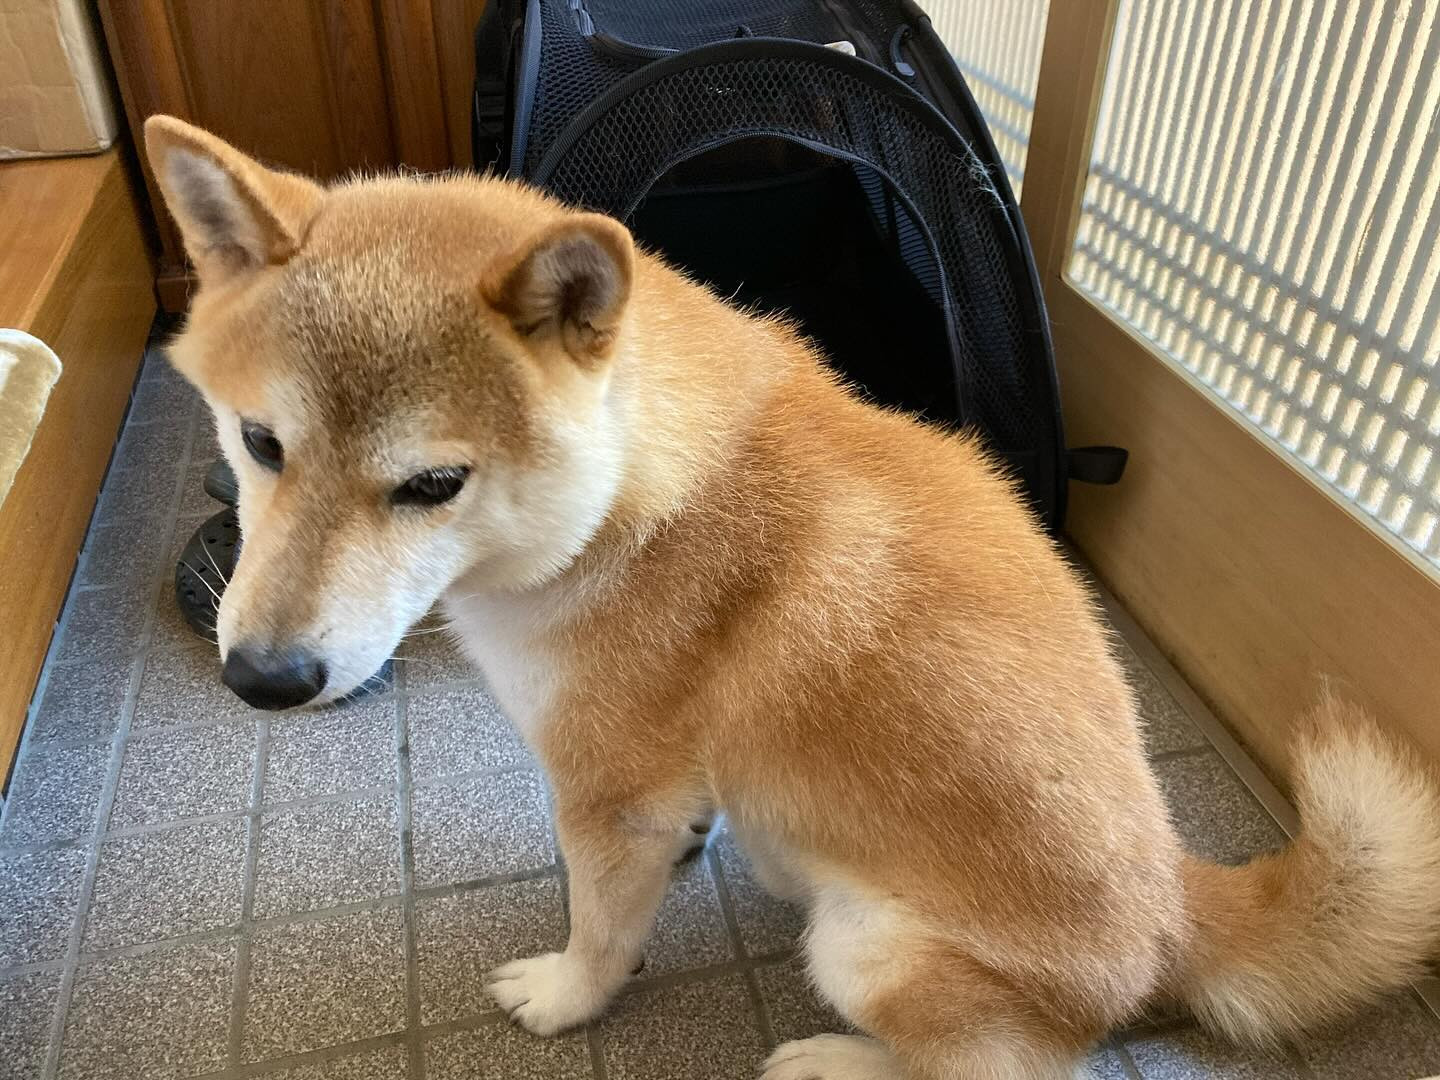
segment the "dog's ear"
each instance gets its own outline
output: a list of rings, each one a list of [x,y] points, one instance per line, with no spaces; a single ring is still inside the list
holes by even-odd
[[[602,363],[612,351],[630,293],[634,264],[634,244],[629,231],[617,221],[601,214],[573,214],[548,227],[503,262],[481,287],[487,301],[508,319],[520,335],[540,341],[548,338],[559,342],[576,362],[586,366]]]
[[[147,154],[153,172],[202,282],[214,281],[285,262],[295,254],[326,195],[322,187],[303,177],[268,169],[212,134],[170,116],[154,115],[144,125]]]

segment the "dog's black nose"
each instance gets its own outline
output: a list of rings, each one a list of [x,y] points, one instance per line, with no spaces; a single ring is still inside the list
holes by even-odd
[[[260,709],[276,710],[299,706],[311,700],[323,690],[326,683],[326,668],[322,661],[302,651],[255,649],[239,645],[230,649],[223,668],[222,681],[249,705]]]

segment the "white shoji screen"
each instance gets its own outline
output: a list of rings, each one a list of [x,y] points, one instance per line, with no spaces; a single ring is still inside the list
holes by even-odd
[[[1431,571],[1440,566],[1440,299],[1440,161],[1440,0],[1121,0],[1076,241],[1067,272],[1071,282],[1127,325]]]

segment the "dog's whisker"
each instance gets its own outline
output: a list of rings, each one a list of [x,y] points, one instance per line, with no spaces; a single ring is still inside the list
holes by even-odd
[[[228,586],[229,582],[229,578],[222,571],[214,557],[209,550],[207,546],[202,545],[201,550],[218,576],[223,586]]]
[[[182,564],[192,572],[201,583],[210,591],[216,602],[217,606],[215,610],[218,610],[218,605],[221,599],[221,595],[210,583],[205,577],[204,571],[194,566],[188,562]]]
[[[414,637],[419,637],[427,634],[442,633],[450,631],[451,627],[447,625],[443,626],[417,629],[407,631],[401,640],[407,640]]]

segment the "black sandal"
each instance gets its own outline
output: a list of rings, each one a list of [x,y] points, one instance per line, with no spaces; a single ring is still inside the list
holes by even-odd
[[[183,550],[175,571],[175,596],[180,611],[186,622],[195,633],[211,642],[215,640],[217,614],[221,596],[232,575],[241,547],[240,529],[234,506],[237,500],[237,483],[233,472],[224,461],[217,461],[209,468],[204,481],[204,491],[226,506],[223,510],[203,522],[194,532]]]

